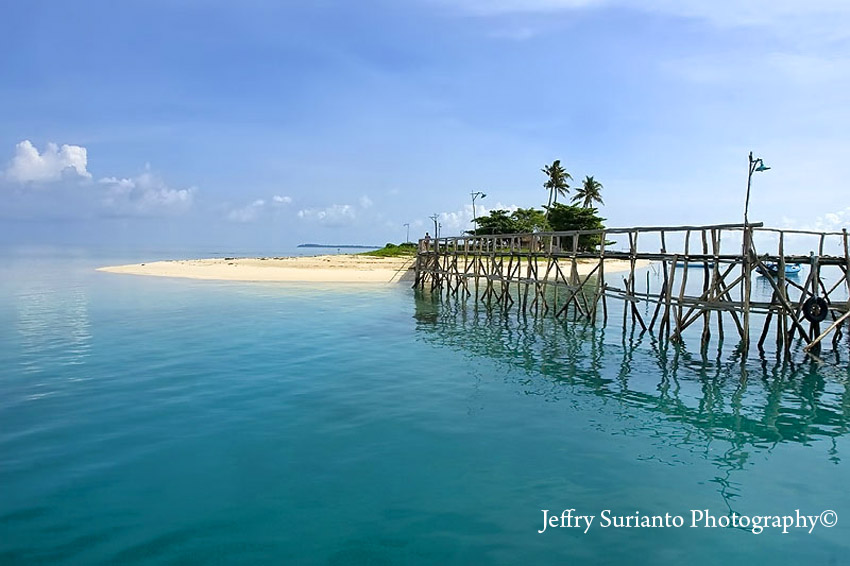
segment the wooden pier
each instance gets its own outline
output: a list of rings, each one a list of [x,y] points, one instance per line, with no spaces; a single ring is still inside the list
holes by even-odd
[[[732,325],[746,356],[753,336],[761,353],[773,325],[776,352],[790,357],[795,338],[802,339],[805,352],[816,357],[824,340],[830,337],[836,348],[850,314],[850,244],[847,233],[765,228],[761,223],[695,226],[637,227],[594,230],[482,236],[465,236],[420,240],[415,267],[415,288],[441,293],[449,297],[471,297],[502,308],[562,317],[583,317],[594,323],[608,321],[608,299],[624,301],[623,327],[630,323],[672,342],[681,341],[686,329],[701,324],[701,345],[708,345],[714,329],[721,340]],[[753,280],[765,280],[772,294],[769,301],[753,299]],[[652,290],[648,271],[645,286],[636,273],[649,262],[662,281]],[[606,274],[606,260],[624,260],[627,270]],[[797,275],[786,275],[786,267],[798,264],[806,268]]]

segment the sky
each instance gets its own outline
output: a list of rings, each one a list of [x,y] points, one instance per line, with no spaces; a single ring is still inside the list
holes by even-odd
[[[754,174],[749,219],[777,227],[836,229],[850,225],[850,4],[843,0],[408,0],[221,1],[171,0],[66,2],[30,0],[3,5],[0,31],[0,245],[51,244],[178,248],[201,246],[248,250],[286,249],[303,242],[381,245],[411,239],[434,229],[430,216],[437,214],[445,236],[471,228],[471,191],[483,191],[475,212],[546,204],[543,167],[558,158],[577,184],[588,174],[603,184],[601,213],[609,227],[742,222],[750,150],[772,169]]]

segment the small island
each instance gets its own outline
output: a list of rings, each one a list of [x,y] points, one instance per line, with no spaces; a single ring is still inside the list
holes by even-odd
[[[318,244],[316,243],[302,243],[297,246],[297,248],[326,248],[333,249],[331,248],[342,249],[376,249],[382,246],[356,245],[347,244],[341,245]]]

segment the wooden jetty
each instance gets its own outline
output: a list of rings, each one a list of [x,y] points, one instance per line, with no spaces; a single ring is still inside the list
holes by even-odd
[[[637,227],[522,234],[462,236],[420,240],[415,266],[415,288],[444,293],[448,297],[470,297],[505,308],[564,317],[584,317],[593,322],[608,322],[608,298],[624,301],[623,326],[636,325],[669,341],[681,341],[684,330],[701,322],[701,344],[708,345],[714,326],[721,341],[731,319],[744,355],[749,351],[752,331],[758,332],[757,348],[763,353],[771,325],[775,326],[776,352],[790,356],[795,336],[803,340],[805,351],[816,356],[823,340],[832,335],[833,346],[837,346],[850,314],[850,244],[847,230],[828,232],[765,228],[762,223],[691,226]],[[648,262],[660,267],[661,284],[651,291],[648,273],[645,288],[638,290],[637,271]],[[753,282],[756,277],[766,280],[771,292],[771,301],[754,301]],[[606,275],[605,260],[627,260],[628,270]],[[786,265],[808,266],[799,279],[786,275]],[[579,264],[590,264],[587,272],[580,276]],[[809,254],[788,253],[805,246]],[[650,303],[641,316],[640,303]],[[754,325],[753,315],[764,318]]]

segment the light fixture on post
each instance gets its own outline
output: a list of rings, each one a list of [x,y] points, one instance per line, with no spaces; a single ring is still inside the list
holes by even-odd
[[[473,220],[474,230],[477,227],[475,226],[477,217],[476,214],[475,202],[477,198],[486,198],[486,194],[480,191],[474,191],[470,193],[472,199],[473,215]]]
[[[770,167],[766,166],[761,158],[753,158],[752,151],[749,154],[749,160],[748,179],[744,215],[744,222],[745,232],[748,225],[748,209],[750,198],[751,182],[752,176],[754,172],[762,172],[770,169]]]
[[[754,158],[751,151],[749,157],[747,190],[745,202],[742,250],[742,267],[743,283],[741,288],[743,313],[743,329],[742,340],[743,352],[742,361],[745,360],[749,345],[749,332],[751,283],[752,261],[753,248],[751,231],[748,220],[748,211],[752,176],[754,172],[761,172],[771,169],[766,166],[761,158]]]
[[[434,237],[435,239],[439,237],[438,234],[438,223],[439,215],[436,213],[429,217],[434,223]]]

